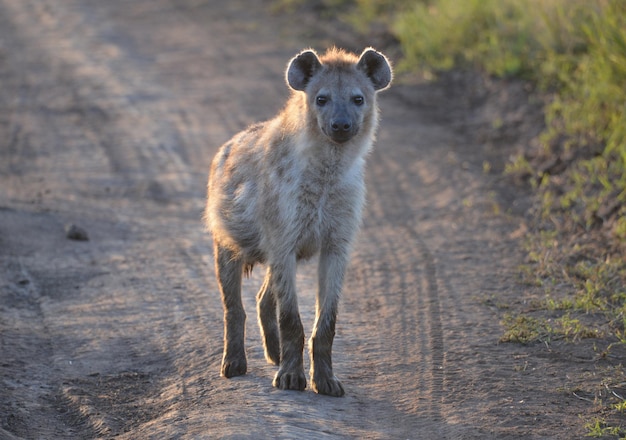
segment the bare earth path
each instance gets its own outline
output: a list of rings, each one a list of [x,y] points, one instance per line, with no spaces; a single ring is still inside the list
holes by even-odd
[[[305,26],[295,18],[271,16],[259,2],[200,0],[0,0],[0,438],[48,439],[123,438],[348,438],[399,439],[572,438],[579,401],[557,392],[565,374],[547,358],[529,358],[523,347],[499,343],[499,314],[483,304],[484,297],[516,297],[515,268],[521,262],[514,232],[520,224],[514,216],[494,216],[491,180],[483,174],[481,152],[455,135],[451,125],[428,117],[442,97],[426,86],[397,86],[381,96],[382,121],[379,139],[368,166],[368,206],[350,269],[340,312],[333,364],[347,391],[340,400],[305,392],[280,392],[270,385],[276,368],[265,364],[255,318],[254,296],[261,282],[261,270],[245,283],[249,375],[227,381],[219,376],[222,346],[222,310],[214,279],[210,240],[200,222],[209,162],[219,146],[247,124],[270,117],[280,108],[288,93],[281,76],[288,59],[304,47],[333,39],[307,40]],[[306,328],[311,329],[317,265],[310,263],[299,270],[300,305]],[[87,230],[89,241],[68,240],[64,227],[73,223]]]

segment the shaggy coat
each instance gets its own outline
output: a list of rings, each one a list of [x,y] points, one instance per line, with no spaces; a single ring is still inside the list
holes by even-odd
[[[307,386],[303,366],[304,333],[298,310],[295,282],[296,262],[319,254],[319,283],[316,301],[316,318],[310,342],[312,389],[319,393],[335,396],[344,395],[344,389],[333,373],[331,355],[338,304],[351,245],[358,229],[365,197],[364,174],[365,158],[373,143],[378,122],[377,92],[388,87],[392,78],[391,67],[384,55],[370,48],[358,56],[333,48],[320,58],[313,50],[305,50],[291,60],[286,71],[286,79],[293,92],[285,107],[274,119],[251,126],[223,145],[213,160],[209,179],[205,221],[213,236],[217,278],[223,301],[225,330],[222,375],[228,377],[245,374],[247,366],[244,344],[245,313],[241,301],[241,276],[258,263],[267,265],[265,280],[258,294],[258,315],[267,360],[280,366],[272,384],[278,388],[302,390]]]

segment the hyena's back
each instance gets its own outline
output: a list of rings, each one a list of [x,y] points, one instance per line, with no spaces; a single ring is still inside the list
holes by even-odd
[[[248,259],[255,259],[261,262],[265,262],[265,256],[261,252],[261,232],[259,207],[260,203],[259,190],[262,183],[258,181],[258,170],[263,168],[263,149],[259,141],[259,134],[263,129],[265,124],[257,124],[238,134],[221,148],[212,163],[206,212],[206,219],[207,225],[213,235],[214,240],[232,249]]]
[[[268,250],[275,246],[275,241],[284,242],[290,240],[289,231],[294,229],[295,216],[303,208],[298,203],[299,198],[293,194],[300,189],[303,173],[294,155],[296,141],[293,136],[287,136],[281,128],[278,121],[273,120],[263,123],[255,124],[237,135],[220,149],[212,164],[206,215],[207,225],[213,234],[214,240],[228,247],[245,260],[246,264],[265,263],[268,257]]]

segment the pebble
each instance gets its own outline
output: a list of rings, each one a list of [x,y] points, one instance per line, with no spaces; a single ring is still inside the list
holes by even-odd
[[[74,224],[69,224],[71,225],[66,226],[66,237],[71,240],[80,241],[89,241],[89,237],[87,231],[83,228]]]

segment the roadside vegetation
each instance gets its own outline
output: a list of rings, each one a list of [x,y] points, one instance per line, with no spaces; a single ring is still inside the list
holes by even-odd
[[[591,338],[598,340],[593,346],[593,359],[616,357],[619,364],[603,380],[604,390],[594,393],[599,415],[583,421],[590,437],[610,436],[625,438],[626,427],[614,422],[624,417],[625,396],[614,391],[625,387],[616,379],[624,369],[614,352],[626,344],[626,2],[619,0],[472,0],[461,2],[450,0],[383,2],[362,0],[357,2],[370,18],[387,17],[390,28],[400,43],[404,57],[399,67],[406,71],[420,71],[435,78],[440,71],[452,69],[478,69],[489,75],[502,78],[519,78],[530,82],[545,99],[545,129],[535,147],[529,146],[508,164],[506,173],[524,179],[536,192],[536,199],[525,244],[528,255],[527,262],[521,269],[522,281],[542,289],[544,297],[533,301],[525,310],[508,312],[502,321],[504,332],[500,341],[528,344],[539,341],[547,344],[559,340],[574,342]]]
[[[528,81],[544,102],[545,129],[537,141],[528,146],[508,163],[505,173],[526,183],[536,194],[536,202],[529,216],[526,241],[527,261],[520,269],[521,281],[544,293],[521,312],[509,307],[502,321],[504,332],[500,341],[528,344],[593,340],[591,357],[614,360],[617,365],[602,383],[605,393],[595,393],[601,416],[583,420],[589,436],[626,438],[626,426],[617,426],[606,419],[623,419],[626,406],[625,396],[614,390],[626,388],[621,357],[626,346],[626,1],[619,0],[321,0],[317,6],[328,15],[338,14],[363,33],[382,26],[397,41],[402,55],[397,70],[433,79],[446,70],[478,70],[491,77]],[[282,6],[297,4],[299,0],[282,0]]]

